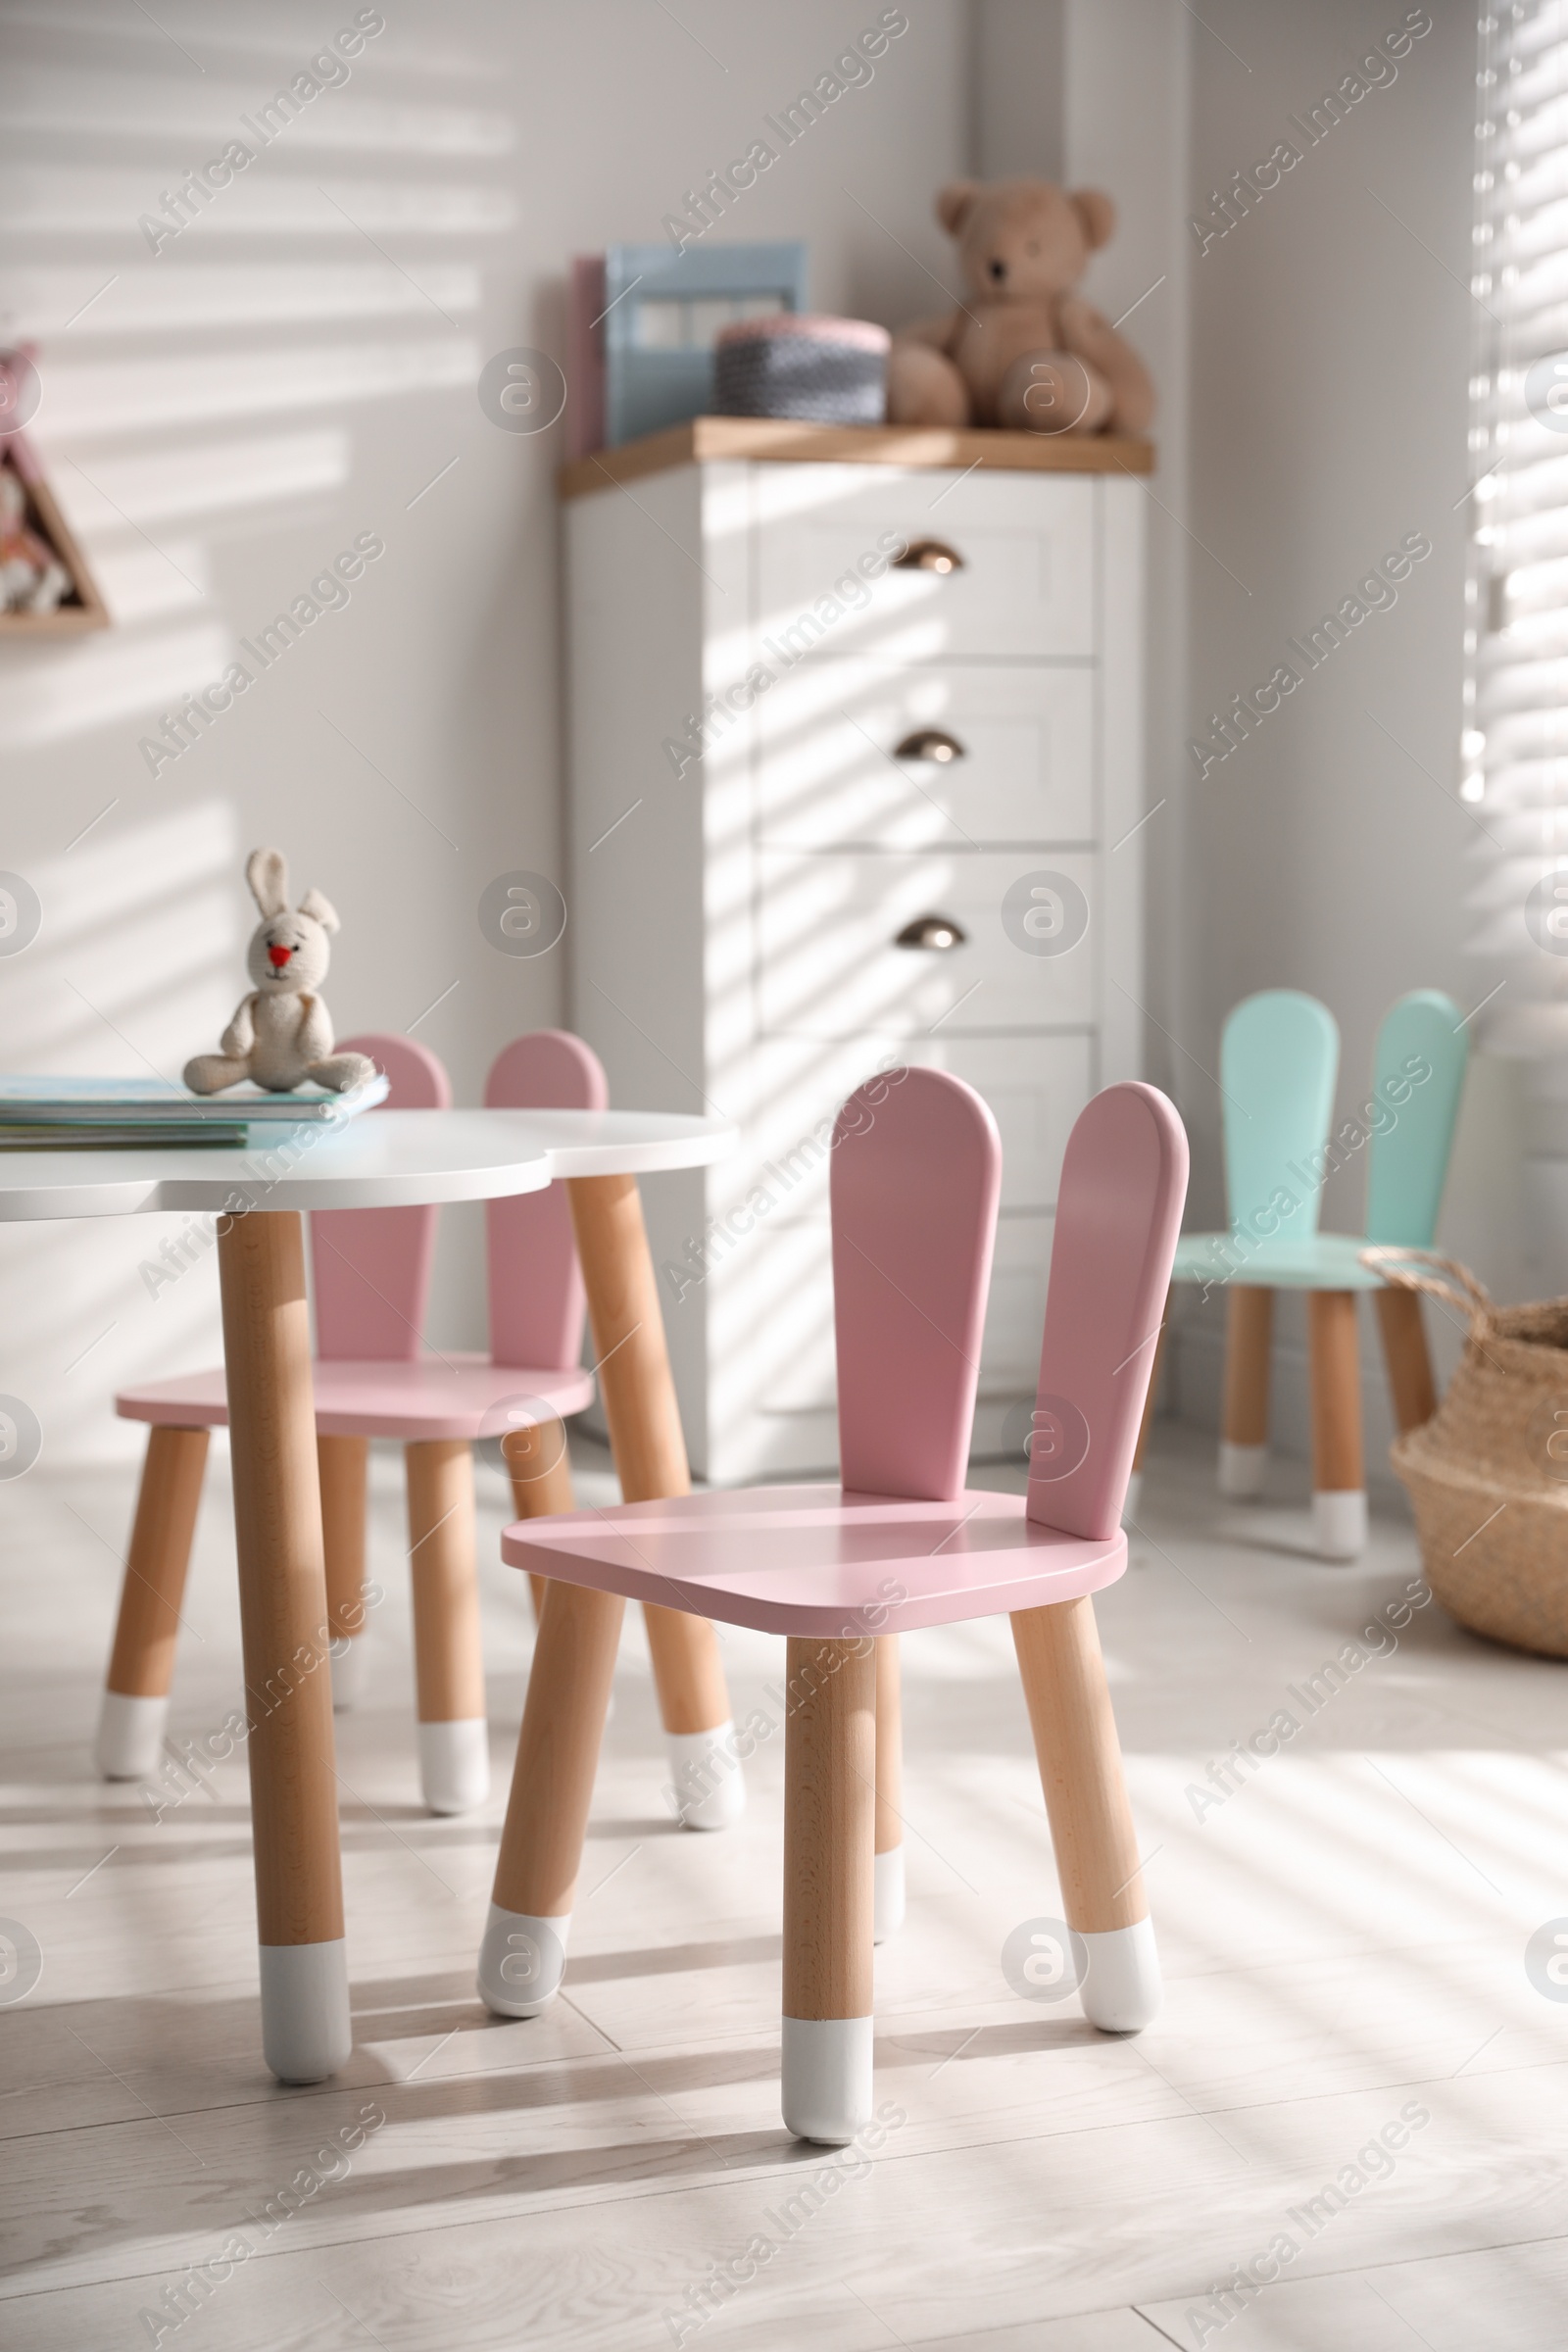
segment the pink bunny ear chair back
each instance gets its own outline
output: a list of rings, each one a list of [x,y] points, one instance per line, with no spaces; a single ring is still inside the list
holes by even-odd
[[[1027,1515],[1034,1521],[1081,1538],[1104,1541],[1118,1529],[1153,1360],[1186,1193],[1189,1157],[1186,1134],[1175,1108],[1157,1089],[1126,1082],[1103,1091],[1081,1112],[1069,1138],[1058,1190],[1038,1394],[1031,1441]]]
[[[556,1184],[539,1193],[486,1203],[491,1356],[496,1364],[567,1370],[579,1362],[585,1314],[585,1297],[564,1186]],[[517,1038],[502,1052],[489,1072],[483,1101],[488,1108],[596,1110],[609,1106],[608,1079],[597,1056],[583,1041],[564,1031],[543,1030]]]
[[[438,1215],[434,1205],[312,1212],[310,1221],[318,1352],[322,1360],[414,1361],[420,1354]],[[443,1063],[423,1046],[397,1034],[368,1034],[341,1041],[335,1051],[364,1053],[387,1076],[391,1090],[382,1107],[404,1110],[450,1107],[453,1092]]]
[[[1000,1187],[1001,1147],[995,1120],[980,1097],[960,1080],[942,1072],[909,1067],[881,1074],[847,1100],[835,1127],[830,1179],[842,1487],[847,1491],[932,1500],[949,1499],[963,1490]]]

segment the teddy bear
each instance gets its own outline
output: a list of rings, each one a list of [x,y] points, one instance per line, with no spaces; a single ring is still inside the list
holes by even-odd
[[[241,1003],[220,1040],[219,1054],[198,1055],[185,1065],[183,1081],[193,1094],[212,1096],[248,1078],[268,1092],[287,1093],[309,1081],[338,1094],[374,1076],[374,1063],[357,1052],[334,1055],[332,1024],[324,1002],[315,992],[327,974],[330,953],[327,936],[340,928],[335,911],[318,890],[309,889],[294,911],[288,909],[287,860],[276,849],[259,849],[247,859],[246,878],[263,919],[250,939],[246,968],[256,988]]]
[[[0,611],[39,614],[52,614],[72,588],[69,574],[48,544],[26,524],[26,489],[10,465],[0,464]]]
[[[967,296],[953,313],[906,327],[895,336],[889,363],[887,415],[892,423],[993,426],[1048,433],[1143,433],[1155,405],[1151,377],[1129,343],[1075,291],[1093,252],[1107,243],[1116,223],[1111,199],[1095,190],[1066,191],[1044,180],[1017,178],[987,185],[961,180],[940,190],[936,217],[956,241]]]

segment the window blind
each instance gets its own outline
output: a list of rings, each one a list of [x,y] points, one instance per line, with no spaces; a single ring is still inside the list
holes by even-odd
[[[1479,823],[1470,855],[1479,870],[1467,899],[1476,918],[1467,944],[1502,973],[1485,1024],[1489,1047],[1519,1054],[1568,1053],[1568,0],[1528,0],[1482,16],[1479,22],[1472,281],[1475,345],[1470,389],[1471,540],[1466,591],[1464,715],[1460,792]]]

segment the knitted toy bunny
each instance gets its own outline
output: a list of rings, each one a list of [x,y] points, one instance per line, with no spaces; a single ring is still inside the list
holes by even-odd
[[[278,850],[255,850],[247,861],[246,878],[263,917],[250,942],[246,966],[256,988],[241,1003],[220,1040],[219,1054],[195,1056],[183,1069],[184,1084],[196,1095],[214,1095],[248,1078],[267,1091],[285,1094],[310,1081],[333,1092],[343,1092],[374,1075],[374,1063],[361,1054],[332,1054],[333,1033],[326,1006],[316,991],[327,972],[330,952],[327,935],[340,927],[335,910],[317,889],[308,890],[296,910],[288,911],[287,861]]]

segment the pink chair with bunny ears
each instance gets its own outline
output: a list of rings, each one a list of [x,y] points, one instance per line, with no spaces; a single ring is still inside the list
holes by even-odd
[[[320,1479],[334,1705],[350,1706],[359,1690],[366,1616],[366,1486],[369,1438],[399,1439],[405,1446],[421,1783],[426,1806],[437,1814],[469,1810],[489,1793],[489,1758],[478,1597],[471,1446],[477,1438],[501,1437],[518,1508],[571,1506],[562,1417],[591,1400],[593,1380],[580,1366],[581,1290],[566,1211],[552,1192],[501,1207],[533,1209],[533,1219],[490,1224],[491,1353],[425,1352],[421,1345],[438,1212],[434,1207],[317,1212],[310,1217],[318,1353],[313,1372]],[[101,1721],[97,1759],[107,1778],[148,1778],[155,1772],[168,1710],[174,1642],[209,1431],[227,1422],[223,1368],[219,1367],[122,1394],[118,1412],[153,1423]],[[490,1078],[510,1107],[588,1107],[605,1101],[604,1072],[581,1042],[549,1031],[507,1048]],[[432,1053],[406,1037],[371,1035],[344,1041],[344,1050],[368,1054],[391,1080],[388,1107],[445,1109],[452,1099],[446,1072]]]
[[[585,1293],[564,1188],[554,1184],[542,1192],[486,1202],[491,1353],[495,1361],[520,1364],[576,1362],[580,1353],[586,1314]],[[518,1038],[500,1053],[488,1074],[484,1095],[486,1108],[601,1110],[609,1106],[608,1079],[596,1054],[575,1034],[544,1029]]]
[[[872,1942],[895,1927],[903,1905],[897,1640],[900,1630],[1010,1612],[1069,1924],[1079,1944],[1085,2013],[1106,2032],[1137,2031],[1157,2009],[1160,1978],[1090,1596],[1122,1575],[1128,1555],[1120,1519],[1184,1202],[1189,1153],[1181,1121],[1163,1095],[1134,1083],[1099,1095],[1076,1121],[1061,1172],[1027,1495],[962,1491],[998,1195],[1001,1150],[989,1109],[952,1075],[913,1068],[885,1074],[849,1099],[835,1129],[831,1188],[843,1485],[714,1492],[509,1528],[502,1541],[508,1561],[551,1578],[479,1972],[480,1994],[498,2014],[533,2015],[558,1988],[623,1598],[640,1597],[788,1637],[782,2083],[785,2126],[807,2139],[847,2142],[871,2115]]]

